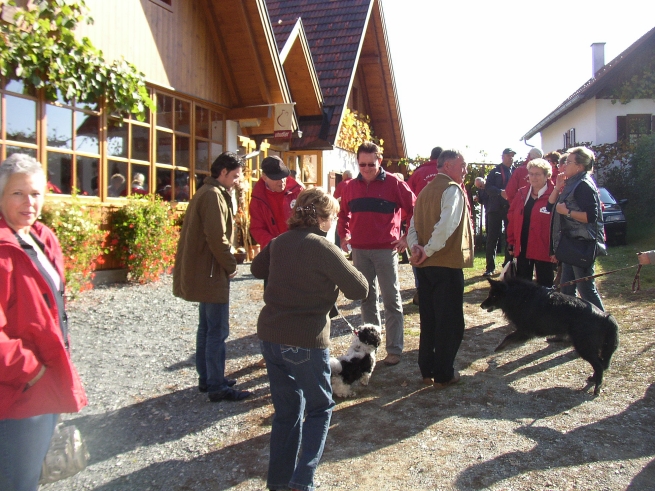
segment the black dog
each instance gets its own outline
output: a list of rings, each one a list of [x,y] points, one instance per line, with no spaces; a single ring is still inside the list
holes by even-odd
[[[520,279],[511,279],[504,282],[489,279],[491,287],[488,298],[481,303],[481,308],[491,311],[501,309],[506,318],[516,326],[516,330],[507,336],[494,351],[499,351],[511,343],[518,343],[538,336],[569,335],[578,354],[592,365],[594,373],[588,380],[589,384],[586,389],[595,384],[594,395],[598,394],[602,383],[604,370],[609,368],[611,358],[618,345],[618,324],[612,315],[603,312],[588,302]]]

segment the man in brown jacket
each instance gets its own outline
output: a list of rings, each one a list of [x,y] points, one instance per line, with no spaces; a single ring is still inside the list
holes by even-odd
[[[463,337],[464,329],[463,301],[464,283],[463,268],[473,266],[473,232],[469,212],[469,202],[461,186],[468,169],[462,155],[454,150],[444,150],[438,158],[438,174],[423,190],[417,199],[408,235],[408,243],[412,253],[411,262],[417,269],[420,323],[421,329],[419,345],[419,366],[425,383],[441,389],[458,382],[460,378],[458,371],[454,369],[454,361]]]
[[[225,342],[229,334],[229,281],[236,273],[236,260],[232,252],[233,217],[234,213],[230,191],[241,177],[244,163],[242,158],[231,152],[223,152],[211,165],[211,177],[205,178],[204,183],[189,202],[179,240],[173,276],[173,292],[175,296],[194,302],[199,302],[199,322],[196,344],[196,366],[199,377],[199,391],[208,393],[209,401],[216,402],[224,400],[237,401],[249,396],[251,392],[232,389],[236,381],[225,378],[226,347]]]

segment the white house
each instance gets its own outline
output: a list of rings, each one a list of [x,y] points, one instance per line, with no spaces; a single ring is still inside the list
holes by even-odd
[[[579,142],[588,142],[595,145],[610,143],[627,140],[632,141],[643,135],[655,132],[655,96],[652,85],[648,96],[634,94],[627,103],[621,102],[621,94],[633,95],[627,85],[633,79],[642,80],[646,77],[652,77],[655,72],[655,28],[653,28],[608,64],[604,64],[604,43],[596,43],[592,44],[593,68],[594,76],[524,135],[521,139],[528,140],[540,132],[543,150],[550,151],[570,147]]]

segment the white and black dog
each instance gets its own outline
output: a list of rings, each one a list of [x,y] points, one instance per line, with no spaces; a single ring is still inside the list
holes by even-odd
[[[381,332],[379,327],[372,324],[364,324],[354,333],[352,342],[346,354],[336,358],[330,357],[331,380],[334,396],[345,398],[353,395],[352,386],[358,382],[362,385],[368,385],[371,376],[376,363],[376,352],[381,342]]]

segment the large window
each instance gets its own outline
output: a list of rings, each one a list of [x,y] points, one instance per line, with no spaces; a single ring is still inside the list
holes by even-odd
[[[635,143],[640,137],[651,134],[655,129],[655,117],[650,114],[629,114],[625,116],[617,116],[617,141],[623,141],[631,143]]]
[[[81,104],[61,98],[54,102],[46,102],[42,94],[27,92],[21,82],[0,80],[0,158],[4,159],[13,153],[20,152],[32,155],[43,163],[48,175],[48,186],[51,193],[70,195],[76,188],[81,196],[96,196],[102,199],[119,199],[131,195],[157,193],[165,200],[187,201],[210,173],[211,162],[224,150],[225,128],[225,115],[207,103],[153,89],[151,95],[156,103],[156,111],[147,113],[144,122],[128,115],[122,120],[117,116],[103,114],[102,108],[95,104]]]

